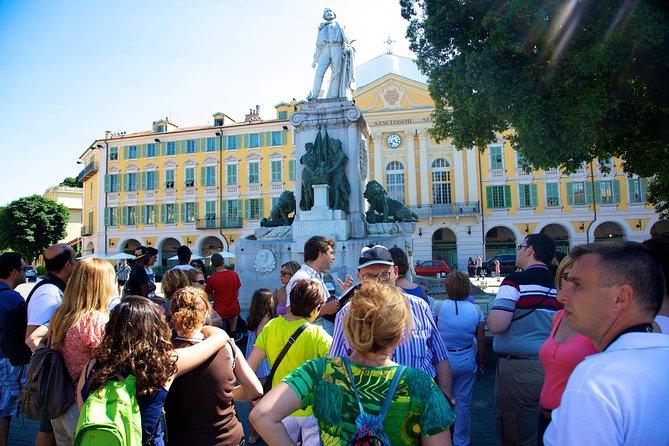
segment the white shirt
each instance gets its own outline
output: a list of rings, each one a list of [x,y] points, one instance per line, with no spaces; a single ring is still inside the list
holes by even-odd
[[[325,295],[329,297],[329,293],[323,279],[323,274],[316,271],[307,264],[303,264],[300,270],[299,270],[294,274],[289,282],[286,286],[286,307],[290,307],[290,293],[293,287],[298,280],[315,280],[321,283],[325,291]]]
[[[180,264],[175,266],[172,269],[182,270],[187,271],[195,268],[188,264],[180,265],[182,264]]]
[[[655,318],[655,321],[660,328],[662,334],[666,334],[669,335],[669,317],[662,315],[658,314]]]
[[[581,362],[572,373],[558,408],[552,412],[552,420],[544,436],[545,446],[562,445],[619,445],[632,446],[669,444],[669,424],[666,419],[669,408],[669,380],[666,375],[669,362],[669,336],[654,333],[629,333],[622,336],[601,353],[590,356]]]
[[[37,326],[43,325],[48,326],[50,320],[56,310],[61,304],[63,293],[57,286],[49,283],[41,286],[37,289],[30,299],[27,311],[27,324]]]

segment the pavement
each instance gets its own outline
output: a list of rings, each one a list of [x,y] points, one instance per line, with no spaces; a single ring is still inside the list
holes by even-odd
[[[487,336],[487,345],[485,361],[486,375],[476,381],[473,392],[472,411],[472,446],[491,446],[500,444],[496,436],[494,414],[494,391],[495,371],[497,356],[492,350],[492,336]],[[8,446],[33,446],[40,424],[21,415],[18,417],[14,417],[11,422]],[[472,278],[472,282],[476,287],[472,293],[485,313],[498,289],[499,283],[493,278],[485,278],[484,283]],[[248,422],[249,403],[236,403],[235,405],[239,418],[243,425],[247,439],[251,428]],[[436,281],[433,286],[432,282],[429,289],[432,296],[441,294]],[[34,284],[24,284],[18,291],[26,296]],[[245,339],[239,343],[241,350],[245,351]],[[258,445],[266,445],[261,440]],[[439,281],[443,283],[443,279]]]

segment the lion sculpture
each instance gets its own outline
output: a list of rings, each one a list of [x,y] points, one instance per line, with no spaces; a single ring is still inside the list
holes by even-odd
[[[269,227],[288,226],[292,225],[293,219],[289,217],[289,214],[294,213],[296,209],[296,202],[294,194],[292,191],[284,191],[280,196],[278,201],[275,206],[270,210],[270,219],[263,218],[259,224],[263,227]]]
[[[369,210],[366,213],[366,221],[371,224],[378,223],[409,222],[415,222],[419,221],[418,215],[413,212],[400,202],[389,197],[383,186],[378,182],[374,180],[368,183],[365,189],[364,196],[367,200],[370,206]]]

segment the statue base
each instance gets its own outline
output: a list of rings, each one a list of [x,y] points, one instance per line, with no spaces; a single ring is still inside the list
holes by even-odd
[[[415,230],[416,223],[410,222],[403,222],[399,223],[383,223],[367,224],[367,233],[370,235],[379,235],[386,234],[390,235],[399,234],[403,234],[410,236]]]

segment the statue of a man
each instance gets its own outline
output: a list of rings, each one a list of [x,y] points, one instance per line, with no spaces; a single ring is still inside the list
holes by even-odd
[[[331,71],[330,85],[325,98],[344,97],[350,97],[350,92],[353,88],[354,71],[353,67],[355,51],[346,38],[342,27],[335,21],[336,15],[330,8],[325,8],[323,15],[324,22],[319,25],[318,34],[312,68],[317,67],[313,88],[307,99],[318,99],[321,95],[321,88],[325,73],[329,67]]]

